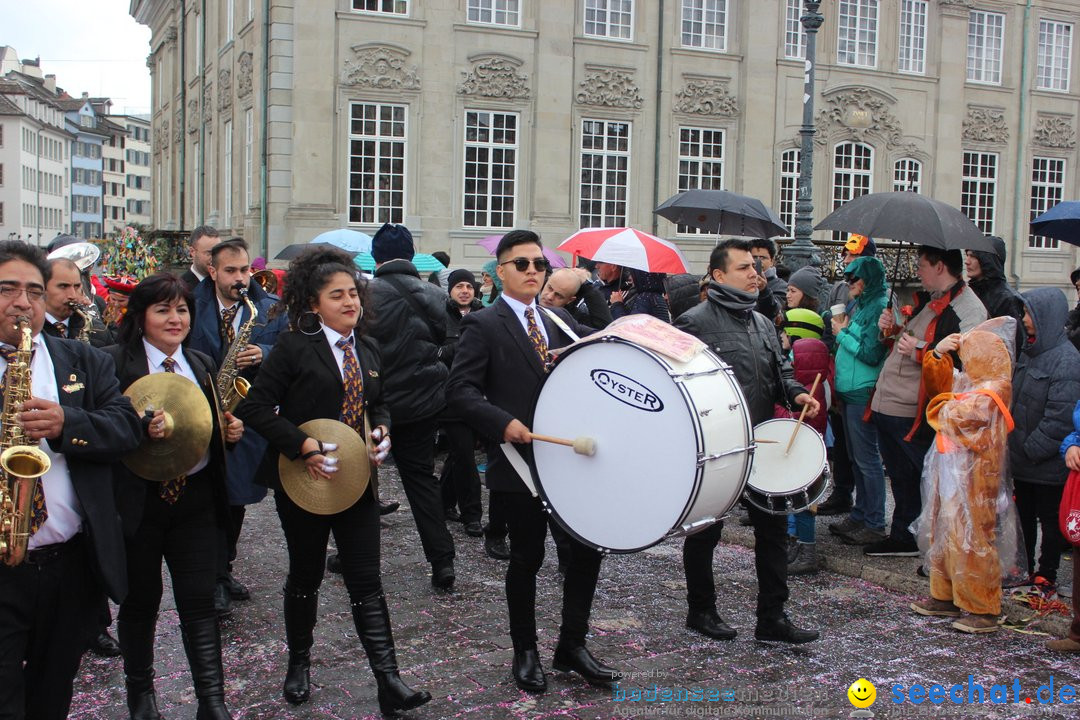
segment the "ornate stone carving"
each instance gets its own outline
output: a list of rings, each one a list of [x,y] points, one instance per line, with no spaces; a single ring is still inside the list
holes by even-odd
[[[736,97],[728,91],[726,82],[717,79],[703,78],[686,78],[687,82],[682,89],[675,94],[676,99],[673,108],[675,112],[713,116],[735,117],[740,113]]]
[[[179,103],[174,112],[175,123],[174,124],[174,141],[178,144],[183,142],[184,126],[183,117],[184,119],[183,108]]]
[[[232,104],[232,87],[231,72],[227,69],[221,69],[218,76],[218,111],[222,112],[231,108]]]
[[[494,98],[519,99],[525,100],[529,98],[530,92],[527,75],[518,73],[517,69],[523,63],[509,58],[498,56],[487,56],[474,59],[472,70],[462,73],[462,82],[458,88],[458,94]]]
[[[975,4],[974,0],[939,0],[939,5],[946,6],[960,6],[966,8],[973,8]]]
[[[902,128],[898,120],[889,109],[890,101],[881,95],[863,87],[857,87],[825,96],[825,107],[817,114],[815,142],[823,146],[836,140],[838,130],[841,137],[863,143],[873,137],[881,138],[889,149],[898,148],[913,149],[913,144],[904,142]]]
[[[405,62],[411,53],[406,49],[383,45],[358,45],[352,47],[353,58],[345,61],[341,75],[341,83],[345,85],[388,90],[419,90],[421,83],[416,64],[408,67]]]
[[[212,83],[207,83],[203,89],[203,124],[211,124],[213,117],[213,88]]]
[[[175,25],[167,27],[164,37],[164,43],[175,43],[178,37],[178,33],[177,29]]]
[[[192,99],[188,101],[187,114],[187,130],[190,135],[198,132],[200,123],[199,102],[197,99]]]
[[[1037,118],[1033,134],[1033,142],[1037,145],[1049,148],[1072,149],[1076,147],[1076,137],[1071,116],[1053,115],[1044,115],[1040,114]]]
[[[586,66],[586,78],[579,83],[580,90],[576,96],[576,102],[580,104],[631,109],[640,109],[644,102],[631,72],[617,69]]]
[[[239,55],[237,63],[237,98],[244,98],[252,92],[253,58],[252,53],[245,51]]]
[[[160,140],[160,145],[162,152],[168,149],[170,141],[170,124],[168,119],[164,119],[159,127],[158,131],[155,135],[155,140]]]
[[[995,143],[1006,143],[1010,137],[1003,109],[973,106],[969,105],[967,115],[963,122],[963,131],[962,136],[964,140]]]

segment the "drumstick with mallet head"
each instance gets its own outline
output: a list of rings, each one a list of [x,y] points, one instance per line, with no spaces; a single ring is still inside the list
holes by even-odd
[[[587,456],[594,456],[596,452],[596,442],[594,438],[588,437],[578,437],[573,440],[544,435],[534,433],[530,433],[531,438],[534,440],[571,447],[572,447],[575,453]]]
[[[797,434],[801,427],[808,409],[808,405],[804,405],[798,419],[796,426],[791,435],[785,451],[785,456],[787,456],[792,448],[796,438]],[[809,393],[812,398],[821,379],[821,373],[817,373]]]

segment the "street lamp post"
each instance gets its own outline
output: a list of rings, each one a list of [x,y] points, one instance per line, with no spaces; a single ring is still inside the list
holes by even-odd
[[[795,224],[795,240],[784,249],[784,264],[794,270],[807,265],[821,265],[821,257],[811,238],[813,227],[812,180],[813,175],[814,109],[816,46],[816,36],[824,18],[818,11],[821,2],[807,0],[804,13],[800,19],[806,35],[804,75],[803,120],[800,131],[801,141],[800,169]]]

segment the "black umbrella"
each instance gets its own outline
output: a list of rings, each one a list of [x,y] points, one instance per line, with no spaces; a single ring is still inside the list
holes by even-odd
[[[653,211],[674,223],[692,227],[711,233],[760,238],[766,238],[788,234],[788,230],[780,218],[758,199],[722,190],[688,190],[671,197]]]
[[[1073,245],[1080,245],[1080,201],[1065,201],[1058,204],[1036,218],[1029,224],[1033,234],[1062,240]]]
[[[815,226],[816,230],[834,230],[934,247],[946,250],[970,250],[994,252],[994,248],[989,238],[961,211],[947,204],[917,193],[904,191],[874,193],[860,196],[847,202]]]
[[[290,260],[298,256],[305,250],[311,248],[317,248],[321,250],[328,249],[334,249],[341,250],[341,248],[333,244],[332,243],[309,243],[291,244],[282,249],[275,257],[275,259]],[[347,254],[353,255],[356,253],[348,253]]]

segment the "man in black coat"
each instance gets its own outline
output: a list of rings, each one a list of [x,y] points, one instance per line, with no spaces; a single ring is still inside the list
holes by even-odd
[[[543,561],[548,518],[539,499],[531,495],[498,444],[511,441],[528,461],[531,457],[531,406],[542,381],[550,358],[548,349],[566,346],[573,341],[547,315],[548,311],[559,316],[572,331],[583,336],[593,331],[578,324],[563,309],[541,311],[536,302],[547,267],[539,237],[531,231],[514,230],[504,236],[497,249],[497,272],[503,284],[502,296],[490,307],[465,317],[448,388],[449,410],[463,418],[489,443],[489,464],[485,479],[492,495],[506,511],[510,540],[510,561],[505,582],[514,653],[512,673],[518,687],[529,692],[543,692],[547,687],[536,644],[536,575]],[[584,645],[602,554],[574,541],[563,585],[562,625],[553,663],[556,670],[577,672],[592,684],[607,685],[622,675],[597,661]]]
[[[370,333],[381,345],[385,400],[394,423],[392,453],[417,526],[426,559],[432,566],[431,584],[440,589],[451,589],[455,580],[453,539],[446,525],[440,487],[434,472],[435,437],[440,415],[445,407],[445,385],[449,370],[440,358],[446,334],[445,294],[435,286],[423,280],[411,261],[415,251],[411,234],[405,226],[386,223],[373,237],[371,253],[376,263],[375,278],[370,284],[373,324]]]
[[[1006,245],[1003,239],[993,235],[990,240],[994,247],[994,252],[966,250],[965,267],[968,277],[968,284],[985,307],[989,318],[1008,316],[1016,319],[1017,330],[1014,347],[1017,355],[1024,346],[1025,334],[1023,326],[1023,299],[1008,283],[1005,275]]]
[[[18,241],[0,241],[0,343],[5,352],[14,349],[21,339],[14,322],[17,316],[29,317],[33,335],[33,358],[30,363],[32,398],[24,403],[18,416],[26,443],[39,447],[50,457],[51,467],[38,481],[42,496],[36,497],[26,560],[15,566],[0,564],[0,719],[62,720],[68,715],[74,679],[91,634],[97,631],[97,618],[103,593],[119,602],[128,591],[123,541],[113,490],[112,463],[139,444],[142,433],[140,419],[128,399],[120,395],[112,359],[82,343],[45,336],[41,332],[45,317],[44,293],[49,268],[42,250]],[[0,361],[0,373],[8,371],[7,359]]]
[[[46,289],[46,321],[41,332],[56,337],[78,339],[84,330],[86,322],[82,314],[77,312],[72,308],[71,303],[83,304],[84,300],[81,272],[76,264],[70,260],[58,258],[49,261],[50,277]],[[115,343],[112,332],[98,319],[91,317],[91,327],[87,337],[92,347],[100,348]]]
[[[181,275],[181,279],[190,291],[192,290],[209,275],[209,267],[211,260],[211,250],[221,240],[218,230],[211,226],[203,225],[195,228],[189,236],[189,252],[191,259],[191,266]]]

